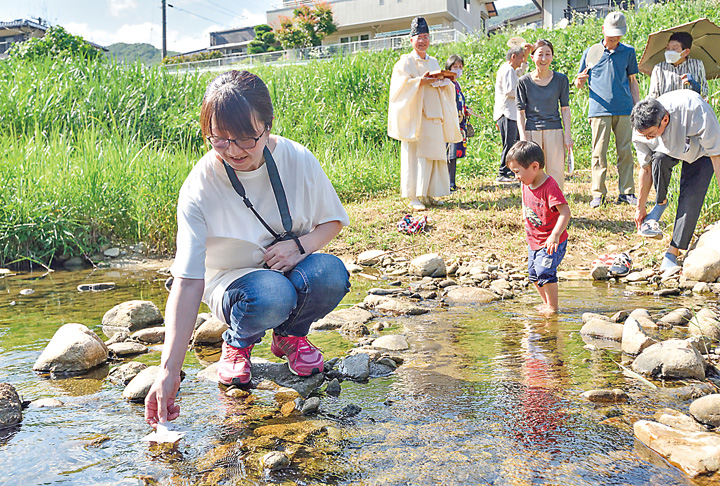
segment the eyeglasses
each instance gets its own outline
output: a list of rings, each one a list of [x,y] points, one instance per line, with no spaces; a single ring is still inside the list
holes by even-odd
[[[259,136],[242,139],[230,139],[211,136],[206,137],[209,143],[216,149],[225,149],[229,147],[230,143],[234,143],[239,148],[245,150],[250,150],[256,147],[259,140],[265,133],[268,127],[266,126],[263,131]]]

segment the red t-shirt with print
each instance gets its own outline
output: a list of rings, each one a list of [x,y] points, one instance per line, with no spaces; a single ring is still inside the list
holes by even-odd
[[[531,189],[528,185],[522,184],[523,215],[526,229],[526,239],[531,250],[537,250],[544,247],[546,241],[552,232],[559,217],[559,213],[555,206],[568,203],[565,198],[557,183],[550,175],[537,189]],[[568,237],[567,231],[565,229],[560,237],[559,243],[566,241]]]

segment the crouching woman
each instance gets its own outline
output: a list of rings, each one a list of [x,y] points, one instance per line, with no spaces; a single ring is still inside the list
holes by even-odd
[[[271,133],[273,118],[273,106],[267,87],[259,77],[248,72],[229,71],[211,81],[204,95],[200,116],[202,132],[212,148],[194,167],[179,192],[177,250],[171,271],[174,280],[166,308],[166,338],[161,360],[161,370],[145,401],[145,420],[152,425],[179,417],[179,406],[176,400],[180,382],[180,373],[201,301],[208,305],[215,316],[229,326],[223,335],[222,353],[218,367],[218,380],[225,385],[242,385],[251,381],[250,356],[252,349],[268,331],[272,331],[271,351],[277,356],[286,358],[291,371],[302,377],[323,371],[323,356],[307,339],[311,323],[332,311],[349,290],[348,274],[342,262],[335,256],[319,253],[350,221],[334,189],[316,158],[301,144]]]

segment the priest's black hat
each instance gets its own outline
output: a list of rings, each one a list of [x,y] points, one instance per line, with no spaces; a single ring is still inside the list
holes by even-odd
[[[419,16],[413,19],[411,24],[410,35],[411,37],[415,36],[419,34],[429,34],[429,29],[428,25],[426,21],[423,17]]]

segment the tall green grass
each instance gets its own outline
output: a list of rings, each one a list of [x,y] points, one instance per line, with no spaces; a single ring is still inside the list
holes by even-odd
[[[169,75],[161,67],[127,66],[68,58],[62,60],[38,59],[32,62],[0,61],[0,265],[25,257],[48,264],[61,254],[91,254],[108,241],[143,241],[159,251],[172,251],[174,246],[176,197],[183,180],[204,149],[197,121],[200,101],[211,74]],[[292,66],[256,66],[251,68],[267,82],[275,107],[274,132],[303,143],[315,153],[344,201],[358,200],[396,191],[399,186],[399,144],[385,136],[390,74],[400,53],[386,51]],[[467,177],[494,175],[501,151],[499,135],[492,119],[495,71],[504,60],[507,39],[517,33],[509,31],[484,39],[469,38],[461,43],[432,47],[430,53],[442,63],[451,54],[460,54],[466,59],[465,74],[461,81],[470,105],[486,117],[474,122],[478,136],[470,140],[467,158],[457,168]],[[629,29],[624,41],[634,46],[640,56],[650,32],[705,16],[720,24],[719,1],[690,0],[655,5],[627,15]],[[529,41],[542,37],[552,40],[555,48],[554,69],[574,78],[583,49],[601,38],[601,19],[586,16],[564,30],[524,32]],[[573,90],[571,106],[578,167],[587,168],[590,158],[590,131],[587,119],[588,90]],[[719,218],[717,191],[712,183],[703,218],[707,221]],[[720,84],[710,81],[711,104],[717,109]],[[640,74],[641,94],[647,93],[649,78]]]

